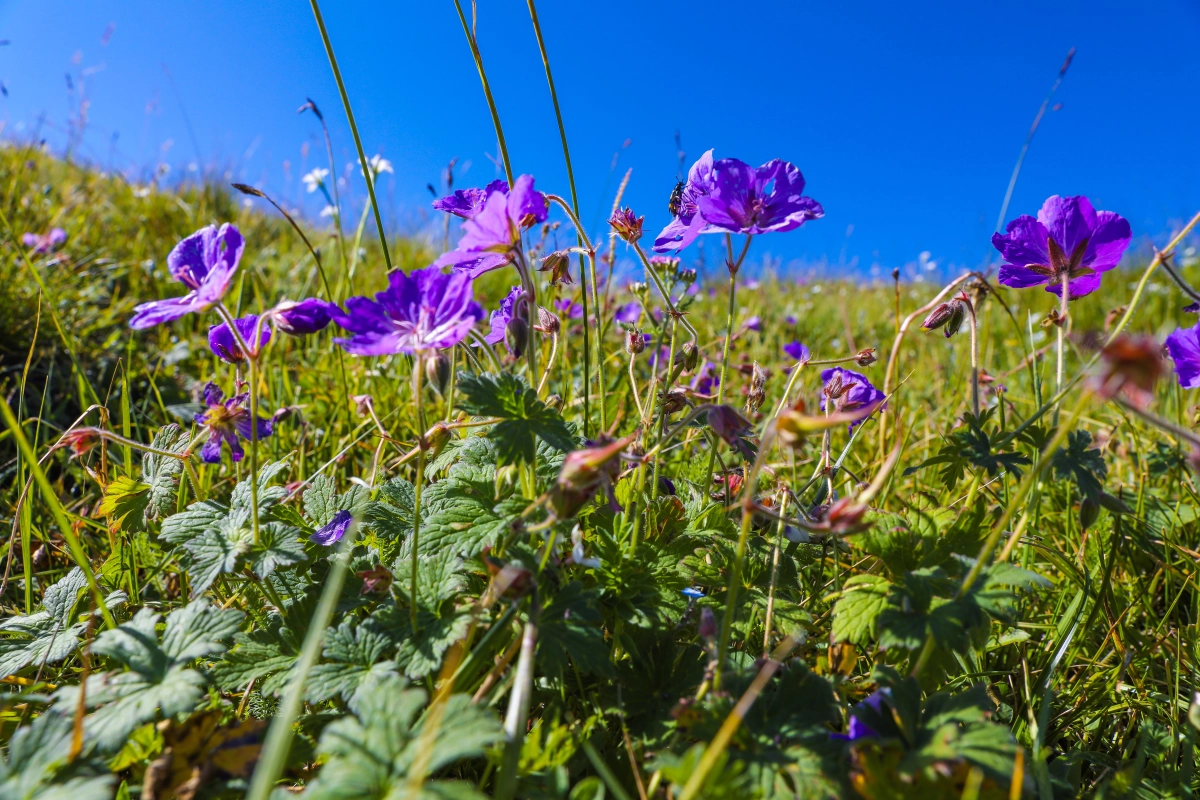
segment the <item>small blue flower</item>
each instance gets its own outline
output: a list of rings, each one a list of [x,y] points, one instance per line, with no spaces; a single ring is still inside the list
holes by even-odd
[[[682,592],[685,596],[691,599],[698,599],[704,596],[700,590],[693,587],[690,587],[682,590]]]

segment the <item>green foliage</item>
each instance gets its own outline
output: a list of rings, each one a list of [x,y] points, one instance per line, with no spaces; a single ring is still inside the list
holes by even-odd
[[[998,442],[1002,437],[996,427],[986,427],[994,413],[993,409],[986,409],[977,417],[967,413],[963,415],[964,426],[950,433],[947,442],[936,455],[904,471],[904,475],[911,475],[928,466],[941,466],[940,478],[945,489],[952,489],[961,482],[966,469],[970,466],[985,471],[990,477],[1005,471],[1019,478],[1023,468],[1031,463],[1030,458],[1020,453],[999,449]]]
[[[489,430],[488,436],[497,446],[500,465],[533,462],[538,438],[554,449],[566,451],[575,447],[575,437],[559,413],[548,406],[520,379],[508,373],[479,375],[463,372],[458,375],[458,388],[462,395],[459,406],[468,413],[485,417],[496,417],[501,420]]]

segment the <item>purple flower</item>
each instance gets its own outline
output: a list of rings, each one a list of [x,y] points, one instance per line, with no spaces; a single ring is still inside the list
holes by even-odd
[[[226,322],[210,327],[208,337],[211,351],[221,360],[231,363],[240,363],[245,361],[247,356],[242,350]],[[264,323],[261,328],[257,345],[251,342],[259,319],[258,315],[249,315],[233,321],[242,340],[257,352],[269,342],[271,337],[270,325]]]
[[[762,328],[762,321],[760,316],[756,315],[747,319],[744,323],[744,328],[747,330],[757,332],[761,332]]]
[[[509,188],[507,182],[501,179],[492,181],[483,189],[471,188],[456,190],[452,194],[434,201],[432,205],[435,209],[446,212],[464,219],[472,219],[480,213],[488,196],[494,192],[508,193]]]
[[[785,317],[785,324],[790,326],[794,326],[798,324],[797,318],[793,315],[789,315]]]
[[[738,159],[723,159],[713,164],[711,189],[708,195],[699,199],[697,207],[709,227],[723,231],[750,234],[793,230],[807,221],[824,216],[822,205],[802,194],[806,182],[799,170],[789,162],[775,159],[755,169]]]
[[[309,539],[315,543],[325,546],[331,546],[340,541],[353,520],[353,516],[349,510],[341,510],[336,513],[329,523],[317,530]]]
[[[885,396],[882,391],[873,386],[864,375],[841,367],[833,367],[821,371],[821,377],[824,384],[819,407],[824,411],[828,400],[832,402],[831,411],[845,412],[868,408],[872,409],[884,402]],[[858,423],[850,424],[851,432]]]
[[[512,191],[506,193],[498,190],[487,193],[481,209],[462,224],[464,233],[455,250],[444,254],[433,263],[435,267],[451,266],[473,278],[483,273],[503,266],[511,262],[520,246],[521,230],[546,220],[549,211],[545,196],[534,189],[534,179],[528,175],[521,175],[516,181]]]
[[[847,734],[832,734],[832,738],[844,741],[855,741],[866,738],[879,738],[880,734],[860,719],[857,712],[868,708],[878,715],[884,715],[883,704],[885,697],[891,690],[882,689],[874,692],[858,704],[851,714]]]
[[[1087,198],[1082,196],[1062,197],[1055,195],[1046,200],[1036,218],[1024,214],[1009,223],[1005,234],[993,234],[992,243],[1006,261],[999,270],[999,282],[1017,288],[1047,285],[1045,290],[1061,296],[1063,277],[1068,278],[1069,300],[1087,295],[1099,287],[1102,273],[1117,266],[1131,239],[1130,224],[1113,211],[1095,211]]]
[[[174,320],[190,313],[206,310],[221,301],[237,269],[244,247],[243,237],[235,226],[227,223],[218,228],[211,224],[178,243],[168,256],[167,262],[170,274],[190,291],[184,296],[144,303],[137,306],[129,327],[136,329],[143,329]]]
[[[640,317],[642,309],[640,303],[634,301],[622,305],[617,308],[614,313],[614,320],[621,323],[630,324],[636,324]]]
[[[208,409],[195,415],[195,422],[209,431],[209,438],[201,450],[201,459],[207,463],[216,464],[221,462],[222,441],[228,443],[233,462],[239,462],[245,454],[238,438],[249,440],[251,436],[251,419],[249,411],[244,405],[249,397],[246,392],[223,401],[223,391],[215,384],[209,381],[204,390],[204,399]],[[272,420],[259,418],[257,434],[259,439],[270,436],[273,430]]]
[[[555,308],[561,312],[565,313],[568,318],[573,319],[580,319],[583,315],[583,309],[582,304],[574,303],[569,299],[562,299],[555,301]]]
[[[279,329],[286,333],[296,336],[309,335],[323,330],[331,320],[330,313],[331,303],[317,298],[308,298],[299,302],[285,301],[277,306],[274,318]]]
[[[674,219],[660,233],[654,243],[654,250],[659,253],[671,250],[678,252],[688,246],[702,231],[705,225],[705,221],[699,212],[699,201],[708,195],[712,188],[713,152],[710,148],[690,168],[687,181],[682,190]]]
[[[784,352],[790,357],[799,362],[808,362],[811,358],[811,353],[809,347],[798,341],[794,341],[787,344],[783,347]]]
[[[630,244],[636,243],[642,236],[644,217],[639,217],[635,215],[631,208],[626,207],[614,211],[608,220],[609,224],[617,235],[626,242]]]
[[[1177,329],[1166,337],[1165,344],[1175,365],[1175,370],[1180,386],[1186,389],[1200,388],[1200,324],[1194,327]]]
[[[333,321],[353,335],[349,338],[335,338],[335,342],[352,355],[368,356],[400,353],[411,354],[455,345],[463,340],[476,322],[484,317],[484,309],[473,300],[472,278],[461,272],[444,274],[434,266],[414,271],[411,276],[398,269],[389,275],[389,288],[376,294],[374,301],[364,297],[352,297],[346,301],[346,312],[334,305],[329,310]]]
[[[47,253],[56,249],[67,240],[67,234],[63,229],[56,227],[44,234],[26,233],[22,236],[22,241],[25,246],[31,248],[35,254]]]
[[[494,345],[503,341],[507,344],[506,333],[509,324],[517,308],[517,304],[524,295],[523,289],[520,285],[512,287],[509,293],[503,298],[498,309],[492,312],[490,318],[490,332],[483,338],[487,343]]]
[[[694,392],[704,395],[714,395],[720,384],[720,376],[715,364],[706,359],[697,370],[691,382],[690,387]]]

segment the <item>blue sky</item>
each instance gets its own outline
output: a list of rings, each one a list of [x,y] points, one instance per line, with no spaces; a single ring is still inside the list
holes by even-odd
[[[679,129],[689,163],[705,149],[757,163],[777,156],[797,163],[828,215],[797,232],[760,237],[754,256],[888,270],[916,262],[924,250],[938,263],[976,265],[989,256],[989,239],[1021,141],[1067,50],[1079,50],[1025,164],[1009,215],[1035,212],[1047,194],[1084,194],[1129,218],[1136,234],[1155,236],[1200,208],[1200,104],[1194,102],[1200,69],[1180,44],[1200,35],[1200,3],[1177,0],[1137,4],[1097,1],[754,3],[689,2],[595,3],[542,0],[539,11],[564,112],[586,224],[594,231],[625,169],[633,170],[626,198],[656,232],[667,220],[666,203],[678,168],[673,134]],[[330,121],[339,168],[353,161],[353,145],[307,2],[41,0],[0,4],[0,75],[8,94],[0,103],[5,136],[29,137],[35,129],[57,150],[67,143],[68,119],[77,115],[80,77],[90,103],[79,156],[132,173],[166,161],[177,179],[194,163],[263,188],[315,216],[321,205],[304,193],[298,176],[326,161],[316,121],[295,111],[311,95]],[[494,177],[495,137],[466,43],[450,0],[407,3],[329,1],[323,6],[368,153],[382,152],[396,167],[380,186],[389,219],[402,228],[429,227],[429,190],[451,158],[459,158],[458,184],[481,184]],[[525,4],[516,0],[482,0],[479,12],[479,39],[517,172],[534,173],[540,188],[568,193],[555,121]],[[347,191],[360,202],[362,184],[352,175]]]

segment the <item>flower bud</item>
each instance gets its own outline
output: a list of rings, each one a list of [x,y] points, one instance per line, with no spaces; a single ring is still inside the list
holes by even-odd
[[[945,337],[949,338],[958,332],[967,315],[971,310],[971,304],[965,293],[960,292],[958,296],[947,302],[942,303],[935,307],[922,324],[922,328],[927,331],[943,327]]]
[[[101,432],[95,428],[79,428],[67,431],[59,439],[57,447],[66,447],[70,449],[72,458],[83,455],[102,440]]]
[[[706,606],[701,609],[700,621],[697,632],[699,637],[707,643],[711,643],[716,639],[717,633],[717,626],[712,609]]]
[[[695,369],[697,365],[699,357],[699,351],[697,347],[694,343],[689,341],[683,345],[679,358],[679,362],[685,371],[691,371]]]
[[[642,236],[644,217],[637,217],[631,209],[627,208],[615,210],[608,222],[616,234],[626,242],[630,244],[636,243]]]
[[[753,450],[743,437],[749,433],[752,424],[733,408],[727,405],[720,405],[712,408],[708,413],[708,422],[713,431],[722,439],[741,453],[747,460],[753,456]]]
[[[875,348],[865,348],[856,353],[854,360],[856,364],[860,366],[865,367],[877,361],[876,352]]]
[[[419,443],[422,449],[426,450],[426,459],[433,459],[437,457],[451,437],[451,431],[446,423],[439,421],[428,430],[421,438]]]
[[[681,282],[688,287],[694,284],[697,279],[697,270],[689,268],[681,270],[679,276]]]
[[[670,277],[678,275],[681,261],[677,256],[663,255],[656,255],[649,259],[650,263],[662,273]]]
[[[569,284],[573,283],[569,270],[570,263],[569,252],[565,251],[555,251],[544,257],[538,271],[550,273],[549,285]]]
[[[444,352],[439,352],[425,358],[425,372],[429,383],[439,395],[444,395],[451,377],[451,360]]]
[[[755,360],[752,370],[750,383],[748,388],[746,406],[747,411],[752,413],[758,411],[765,401],[765,385],[768,376],[763,367]]]
[[[1130,402],[1140,408],[1145,408],[1153,398],[1153,390],[1164,369],[1161,345],[1152,338],[1121,335],[1101,350],[1102,370],[1092,383],[1097,395],[1106,400],[1123,393]]]
[[[669,417],[687,406],[687,394],[684,389],[676,387],[661,395],[660,396],[663,413]]]
[[[645,337],[642,332],[635,328],[626,331],[625,342],[625,348],[627,353],[631,355],[636,355],[642,353],[645,348]]]
[[[566,455],[559,475],[550,491],[550,503],[559,519],[570,519],[602,488],[610,490],[620,471],[619,457],[622,451],[638,437],[636,432],[621,439],[575,450]]]
[[[507,324],[505,330],[505,344],[515,358],[520,358],[523,354],[528,341],[529,329],[527,321],[516,313],[514,308],[514,314]]]
[[[628,288],[631,294],[643,300],[644,304],[644,299],[648,292],[648,287],[646,283],[642,282],[631,282]]]
[[[538,324],[534,327],[538,330],[551,335],[557,335],[561,328],[561,323],[558,317],[547,309],[538,306]]]
[[[548,396],[544,402],[549,407],[556,411],[561,411],[563,405],[564,399],[562,395],[557,393]]]
[[[372,413],[373,399],[369,394],[354,395],[350,398],[355,404],[357,412],[360,416],[368,416]]]

